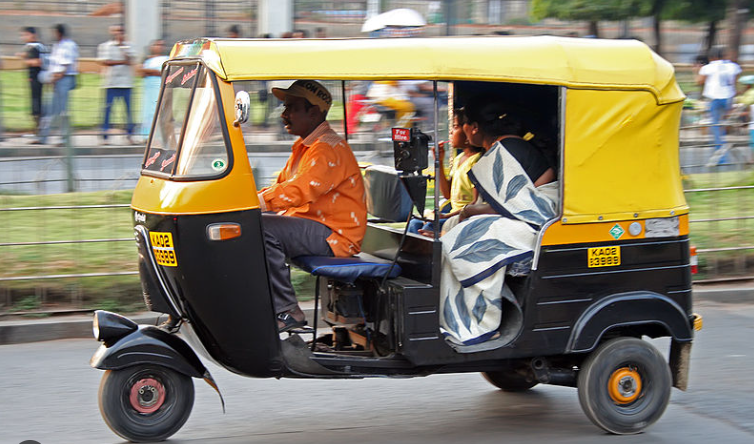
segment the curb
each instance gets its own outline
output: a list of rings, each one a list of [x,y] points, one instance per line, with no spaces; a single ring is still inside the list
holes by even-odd
[[[754,303],[754,287],[749,288],[721,289],[694,289],[693,292],[694,302],[705,301],[705,302],[728,303]]]
[[[0,321],[0,345],[19,344],[64,339],[70,339],[93,338],[92,329],[92,315],[76,316],[72,319],[55,318],[40,320],[24,320]],[[754,287],[750,288],[722,289],[693,289],[694,302],[737,303],[754,303]],[[160,314],[149,312],[128,317],[139,324],[148,324],[155,325]],[[313,301],[301,303],[306,319],[310,320],[314,317]]]
[[[68,318],[51,318],[47,319],[0,321],[0,345],[20,344],[65,339],[78,339],[93,338],[92,327],[92,321],[93,315],[81,315]],[[150,312],[127,317],[138,324],[156,325],[161,314]],[[302,309],[307,319],[313,319],[314,314],[313,303],[302,303]]]

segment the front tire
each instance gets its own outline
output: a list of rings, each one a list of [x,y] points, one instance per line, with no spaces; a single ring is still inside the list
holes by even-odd
[[[194,386],[190,377],[161,366],[151,365],[140,365],[119,370],[107,370],[103,376],[99,391],[99,407],[103,418],[112,431],[121,437],[132,442],[163,441],[179,430],[187,420],[192,410],[194,399]]]
[[[578,375],[578,394],[580,403],[585,414],[595,425],[611,433],[618,434],[637,434],[658,420],[664,412],[669,401],[671,388],[671,374],[668,364],[655,347],[645,341],[634,338],[617,338],[600,345],[585,361]]]

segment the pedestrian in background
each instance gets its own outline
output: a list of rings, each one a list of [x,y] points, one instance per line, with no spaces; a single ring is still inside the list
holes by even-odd
[[[56,41],[52,48],[49,58],[50,68],[42,83],[53,83],[53,98],[49,110],[41,120],[40,131],[40,138],[32,143],[41,144],[46,143],[53,124],[61,124],[62,118],[67,111],[70,91],[76,87],[78,68],[78,45],[68,37],[66,27],[62,24],[58,24],[53,27],[53,35]]]
[[[141,136],[148,136],[155,112],[159,95],[162,64],[169,59],[165,54],[165,41],[158,39],[151,42],[149,49],[149,55],[141,67],[140,72],[143,78],[142,113],[140,132]]]
[[[227,38],[239,38],[241,37],[240,33],[240,29],[238,25],[231,25],[227,30]]]
[[[98,62],[104,66],[102,85],[106,92],[106,96],[102,132],[103,144],[107,146],[109,133],[111,115],[113,104],[116,98],[122,99],[125,105],[127,122],[127,140],[129,144],[135,143],[132,137],[134,129],[131,112],[131,102],[133,83],[133,73],[132,64],[135,56],[130,43],[125,41],[125,33],[122,25],[114,25],[110,27],[111,40],[98,46]]]
[[[725,131],[721,123],[731,106],[732,99],[736,94],[736,80],[741,71],[740,65],[725,58],[725,52],[723,48],[713,48],[710,55],[710,62],[698,69],[697,83],[704,85],[702,94],[706,98],[710,99],[709,110],[711,117],[712,131],[715,147],[715,154],[719,155],[724,142]],[[718,164],[725,163],[725,154],[716,159]]]
[[[25,27],[20,30],[21,40],[25,43],[24,50],[16,55],[21,58],[28,71],[28,80],[30,88],[31,100],[31,113],[35,123],[35,132],[38,133],[42,115],[42,100],[43,84],[40,80],[43,67],[43,59],[47,54],[47,49],[38,39],[36,28],[32,27]]]

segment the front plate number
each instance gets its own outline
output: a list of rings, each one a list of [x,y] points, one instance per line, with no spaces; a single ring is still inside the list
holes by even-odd
[[[174,245],[171,232],[150,232],[150,239],[156,262],[160,265],[173,267],[177,266],[177,261],[174,249]]]
[[[621,262],[620,251],[620,246],[612,246],[608,247],[604,247],[588,248],[588,267],[592,268],[595,267],[618,266]]]

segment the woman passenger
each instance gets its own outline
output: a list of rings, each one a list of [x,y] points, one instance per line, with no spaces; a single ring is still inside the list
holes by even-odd
[[[476,97],[471,99],[464,108],[465,119],[463,123],[463,130],[470,144],[483,147],[485,153],[495,149],[505,149],[518,161],[535,187],[539,187],[552,182],[556,179],[555,171],[549,164],[543,153],[525,139],[522,124],[502,101],[487,97]],[[472,216],[480,214],[496,214],[488,203],[477,202],[466,206],[458,213],[460,221]]]

